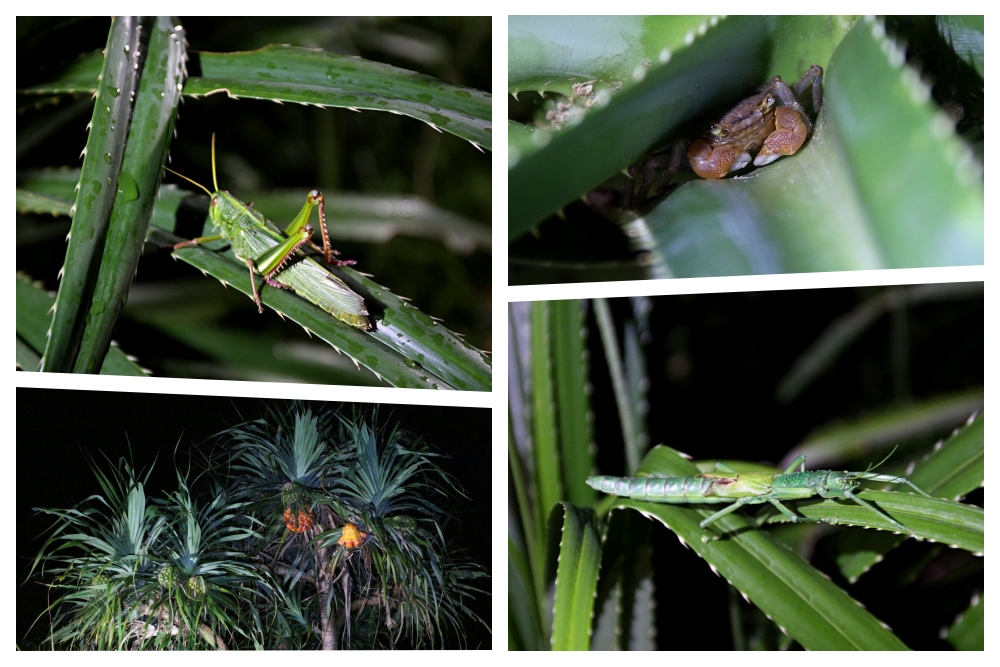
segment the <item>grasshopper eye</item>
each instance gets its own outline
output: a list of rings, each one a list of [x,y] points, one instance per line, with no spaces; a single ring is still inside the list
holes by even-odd
[[[217,195],[213,195],[213,196],[210,203],[210,207],[215,208],[218,204],[218,197]]]

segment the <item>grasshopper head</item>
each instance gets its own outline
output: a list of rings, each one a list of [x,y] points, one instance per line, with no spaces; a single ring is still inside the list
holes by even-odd
[[[231,239],[241,230],[251,226],[259,227],[264,224],[264,218],[260,213],[252,209],[252,205],[244,203],[226,191],[219,191],[212,193],[209,211],[212,221],[216,228],[221,228],[226,236]]]
[[[222,214],[219,205],[220,195],[225,193],[216,192],[212,194],[209,209],[209,213],[213,223],[213,227],[217,229],[221,227]]]

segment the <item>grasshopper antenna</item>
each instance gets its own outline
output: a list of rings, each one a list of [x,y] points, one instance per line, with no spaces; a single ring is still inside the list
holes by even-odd
[[[213,183],[216,191],[220,190],[219,189],[217,184],[216,171],[216,164],[215,141],[215,133],[213,132],[212,136],[211,145],[212,161]]]
[[[210,197],[213,196],[213,192],[209,191],[206,187],[190,178],[165,166],[162,167],[167,171],[195,185],[205,191]],[[218,190],[216,171],[215,148],[215,133],[213,133],[211,143],[212,162],[213,184],[217,192]]]
[[[183,175],[169,168],[164,165],[163,169],[191,183],[205,191],[210,197],[214,194],[204,186],[190,178]]]

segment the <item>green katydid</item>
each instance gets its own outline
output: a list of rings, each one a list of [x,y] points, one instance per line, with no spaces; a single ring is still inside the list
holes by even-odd
[[[922,495],[931,497],[906,478],[869,472],[805,471],[805,455],[795,459],[783,473],[761,472],[736,472],[719,463],[712,471],[691,477],[620,477],[598,476],[587,478],[587,484],[593,488],[608,494],[652,502],[676,504],[707,504],[730,503],[729,507],[724,508],[700,522],[702,528],[745,505],[769,502],[791,521],[796,522],[821,520],[798,516],[782,504],[781,500],[800,499],[815,496],[826,498],[847,498],[870,510],[902,532],[913,534],[911,530],[853,493],[862,480],[908,485]],[[727,474],[714,474],[715,469],[721,470]]]
[[[193,180],[168,168],[163,168],[204,190],[211,197],[210,214],[214,227],[221,233],[197,238],[174,245],[174,249],[227,238],[236,258],[246,263],[249,268],[254,301],[262,314],[263,309],[254,274],[260,274],[267,285],[293,291],[343,322],[363,330],[372,329],[363,298],[350,289],[342,280],[299,251],[306,242],[322,254],[329,265],[351,265],[355,261],[336,259],[337,251],[331,248],[325,221],[325,200],[320,190],[312,190],[307,196],[304,206],[283,232],[261,214],[217,186],[215,162],[215,134],[212,138],[212,164],[214,192]],[[308,222],[313,208],[317,206],[323,241],[323,249],[312,243],[313,226]]]

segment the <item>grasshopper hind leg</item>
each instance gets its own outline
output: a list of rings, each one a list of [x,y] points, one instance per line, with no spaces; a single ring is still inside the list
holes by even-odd
[[[258,292],[256,284],[256,276],[252,259],[247,259],[246,262],[250,272],[250,280],[253,293],[253,298],[258,308],[258,312],[262,314],[263,310],[261,299]]]
[[[317,190],[313,190],[309,197],[316,197],[318,205],[318,211],[321,227],[321,233],[323,241],[323,247],[322,251],[325,259],[328,265],[339,266],[350,266],[356,264],[356,260],[342,260],[336,257],[341,253],[331,247],[325,219],[325,199],[321,192]],[[317,251],[321,250],[310,241],[310,242]]]
[[[328,265],[339,266],[352,265],[356,264],[356,260],[342,260],[337,258],[340,252],[332,248],[329,237],[325,217],[325,196],[317,189],[313,189],[307,196],[305,204],[285,230],[287,236],[292,237],[300,233],[302,229],[309,226],[308,222],[313,208],[318,206],[318,214],[323,247],[321,248],[311,240],[311,227],[308,241],[309,245],[323,256]]]
[[[246,262],[250,272],[250,280],[253,293],[253,298],[258,308],[259,313],[263,313],[262,301],[256,283],[256,275],[253,260],[249,259]],[[271,279],[272,274],[264,275],[264,279],[267,284],[278,288],[291,290],[292,288]]]

